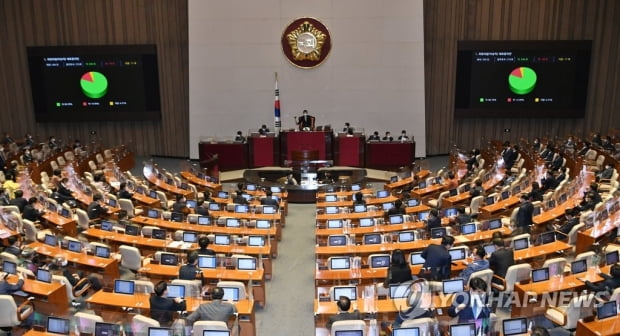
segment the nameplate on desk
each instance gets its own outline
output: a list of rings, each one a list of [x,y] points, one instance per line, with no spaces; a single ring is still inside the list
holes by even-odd
[[[322,271],[323,270],[328,270],[328,267],[326,266],[320,266],[319,265],[318,270]]]
[[[326,297],[319,297],[319,302],[330,302],[330,297],[328,296]]]

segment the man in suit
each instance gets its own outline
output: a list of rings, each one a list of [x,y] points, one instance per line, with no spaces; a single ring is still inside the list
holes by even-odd
[[[605,280],[597,283],[593,283],[587,280],[585,282],[587,289],[593,292],[603,292],[607,291],[610,295],[616,288],[620,287],[620,264],[615,264],[611,266],[609,275],[602,273],[598,274]]]
[[[95,219],[100,218],[108,214],[108,209],[104,206],[103,199],[103,195],[99,193],[98,193],[93,196],[93,201],[89,204],[87,208],[87,212],[89,219]]]
[[[398,138],[398,141],[405,142],[409,141],[409,138],[407,134],[406,135],[406,130],[402,130],[401,134]]]
[[[36,207],[37,202],[38,204],[38,199],[35,197],[31,197],[28,201],[28,202],[24,208],[23,213],[22,215],[23,219],[27,219],[34,222],[42,220],[42,217],[44,213],[43,211],[39,211]]]
[[[474,248],[473,255],[473,262],[469,263],[465,269],[459,275],[464,281],[466,283],[474,272],[480,271],[484,270],[489,269],[489,261],[485,260],[486,252],[483,246],[479,245]]]
[[[8,274],[1,280],[0,281],[0,295],[9,295],[17,291],[23,290],[22,289],[24,282],[24,278],[22,274],[18,272],[18,279],[17,283],[13,284],[9,283],[6,279],[7,278]]]
[[[178,278],[182,280],[196,280],[196,274],[200,274],[202,278],[202,272],[197,265],[198,259],[198,255],[199,255],[197,251],[189,251],[187,255],[187,264],[181,266],[179,270],[179,274]]]
[[[194,312],[189,315],[186,319],[188,325],[193,325],[194,322],[199,320],[228,322],[231,316],[237,312],[236,306],[229,302],[222,301],[224,294],[224,290],[219,287],[214,287],[211,293],[212,297],[211,302],[201,304]]]
[[[478,197],[476,196],[484,195],[484,191],[483,184],[481,179],[476,179],[474,182],[474,184],[471,189],[469,193],[470,193],[471,198]]]
[[[434,228],[438,228],[442,226],[441,222],[441,218],[439,217],[438,210],[436,209],[431,209],[429,213],[429,215],[427,219],[427,230],[429,238],[431,235],[431,230]]]
[[[504,144],[505,148],[501,154],[503,159],[505,168],[509,170],[513,166],[518,155],[517,153],[510,144],[507,140]]]
[[[421,255],[425,260],[423,268],[431,268],[431,280],[441,280],[450,278],[451,268],[451,256],[448,251],[454,244],[455,239],[451,235],[442,237],[441,245],[431,244],[424,249]]]
[[[72,192],[67,186],[68,180],[69,179],[65,177],[61,179],[57,190],[59,204],[68,201],[75,201],[75,199],[73,195],[72,196]]]
[[[520,205],[516,217],[516,226],[517,228],[513,231],[513,235],[524,233],[531,233],[531,226],[533,223],[533,215],[534,207],[531,203],[528,192],[521,195],[520,201]]]
[[[186,301],[182,298],[168,298],[167,283],[164,281],[160,281],[155,286],[154,290],[155,294],[150,297],[150,304],[151,318],[155,319],[162,325],[169,325],[173,320],[173,312],[178,311],[186,311]]]
[[[197,206],[195,210],[195,213],[202,216],[209,216],[208,206],[208,202],[205,202],[205,200],[198,200],[197,202]]]
[[[10,205],[12,205],[17,206],[20,212],[23,212],[25,207],[28,203],[28,202],[23,196],[23,191],[21,190],[16,190],[15,193],[15,198],[10,201]]]
[[[456,296],[452,306],[448,310],[448,315],[452,317],[458,317],[458,323],[469,323],[479,321],[481,321],[480,326],[477,322],[477,328],[482,328],[481,332],[476,332],[476,335],[481,334],[486,334],[489,332],[490,324],[490,317],[491,311],[487,305],[487,283],[483,280],[479,278],[471,278],[469,285],[470,289],[468,293],[462,293]]]
[[[350,126],[350,123],[349,122],[345,122],[345,125],[342,132],[345,133],[349,133],[349,131],[353,132],[354,130],[354,128]]]
[[[607,163],[605,166],[604,170],[597,174],[597,177],[600,179],[611,179],[611,178],[613,175],[614,168],[613,167],[610,163]]]
[[[3,252],[6,252],[14,255],[18,257],[21,257],[21,252],[22,252],[19,246],[21,244],[16,236],[9,236],[7,239],[9,246],[5,248]]]
[[[278,200],[274,199],[272,195],[273,194],[271,190],[269,189],[268,188],[265,192],[266,196],[260,200],[261,205],[269,205],[274,206],[276,210],[279,208],[279,204]]]
[[[379,135],[378,131],[374,131],[372,135],[369,136],[367,140],[370,141],[380,141],[381,139]]]
[[[298,118],[297,123],[298,125],[300,130],[309,131],[313,130],[313,123],[312,121],[313,117],[309,115],[307,110],[303,110],[302,115],[302,116]]]
[[[210,242],[208,237],[206,236],[201,236],[198,241],[198,244],[200,248],[197,250],[197,254],[200,255],[215,255],[215,254],[214,250],[208,248]]]
[[[392,215],[405,215],[406,213],[406,211],[404,207],[403,208],[402,200],[398,199],[394,202],[394,206],[387,211],[387,217],[391,216]]]
[[[394,140],[394,138],[392,137],[390,132],[388,130],[385,134],[385,135],[382,139],[382,141],[385,141],[390,142]]]
[[[564,224],[560,225],[555,225],[556,233],[556,239],[561,240],[568,240],[567,234],[572,230],[574,226],[579,224],[579,219],[580,218],[576,217],[579,213],[578,209],[574,208],[565,210],[565,220]]]
[[[505,247],[505,241],[501,238],[498,237],[493,239],[493,243],[496,249],[489,258],[489,267],[493,270],[494,274],[500,277],[504,278],[509,267],[515,264],[514,255],[514,251]],[[494,278],[493,281],[499,283],[499,281]]]
[[[127,186],[126,182],[121,182],[119,186],[118,198],[121,199],[126,199],[131,200],[133,196],[133,194],[127,190]]]
[[[466,214],[466,208],[461,206],[457,208],[458,215],[454,218],[454,222],[459,225],[467,224],[472,222],[472,219],[470,215]]]
[[[177,194],[175,200],[175,201],[172,206],[172,212],[181,213],[185,215],[189,214],[190,210],[187,206],[186,200],[184,196],[180,194]]]
[[[239,192],[238,191],[232,199],[232,202],[236,204],[249,204],[248,200],[242,196],[243,194]]]
[[[326,324],[326,329],[331,329],[333,323],[337,321],[352,320],[360,320],[361,318],[359,311],[356,308],[353,312],[349,312],[351,306],[351,302],[349,298],[345,296],[341,296],[337,302],[338,310],[338,314],[330,316]]]

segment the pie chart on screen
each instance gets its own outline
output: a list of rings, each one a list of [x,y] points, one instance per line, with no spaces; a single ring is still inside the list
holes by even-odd
[[[95,99],[101,98],[106,95],[108,88],[108,81],[106,77],[100,72],[91,71],[84,73],[81,77],[80,84],[83,94],[90,98]]]
[[[513,93],[520,95],[524,95],[529,93],[535,88],[537,80],[537,76],[536,72],[532,69],[528,67],[518,67],[511,71],[510,75],[508,77],[508,81],[510,89]]]

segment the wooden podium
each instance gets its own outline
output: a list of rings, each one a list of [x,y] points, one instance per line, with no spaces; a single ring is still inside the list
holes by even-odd
[[[279,138],[270,134],[267,136],[261,136],[257,134],[253,134],[248,137],[249,155],[249,164],[250,168],[273,166],[279,166]]]
[[[230,170],[244,169],[248,168],[248,147],[246,143],[226,142],[199,142],[199,158],[201,162],[208,160],[215,155],[217,155],[219,162],[219,169],[223,171]]]
[[[415,159],[415,142],[366,142],[366,168],[385,169],[392,169],[410,165]]]
[[[364,167],[364,156],[365,138],[361,133],[348,136],[345,134],[340,134],[335,138],[334,147],[334,160],[336,166]]]
[[[284,131],[280,133],[280,163],[283,167],[286,160],[294,160],[293,156],[293,152],[307,152],[318,151],[318,160],[332,160],[332,140],[333,136],[331,131],[309,131],[305,132],[299,131]]]

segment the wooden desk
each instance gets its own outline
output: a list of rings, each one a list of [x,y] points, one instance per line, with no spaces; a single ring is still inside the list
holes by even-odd
[[[576,253],[580,253],[585,252],[590,250],[592,245],[601,239],[603,239],[608,233],[612,231],[618,227],[618,221],[620,221],[620,210],[618,212],[611,214],[606,220],[595,222],[594,226],[586,230],[577,233]]]
[[[401,179],[397,182],[389,183],[384,184],[384,189],[390,191],[390,192],[395,189],[400,189],[415,182],[414,178],[413,177],[409,177],[407,178]],[[414,175],[421,179],[425,178],[430,175],[430,171],[428,170],[421,170]]]
[[[156,169],[153,165],[149,164],[145,164],[143,171],[144,176],[147,180],[158,188],[165,191],[169,193],[182,195],[188,198],[192,198],[193,192],[190,190],[181,189],[175,185],[172,185],[165,182],[158,178],[158,174]]]
[[[454,196],[447,197],[442,200],[442,207],[446,208],[447,207],[452,207],[456,205],[467,201],[471,199],[471,195],[468,190],[467,192],[463,192],[458,194]],[[484,182],[482,186],[485,191],[488,191],[496,186],[503,178],[505,174],[503,169],[498,169],[501,170],[494,173],[492,178]]]
[[[399,198],[392,195],[382,198],[378,198],[374,197],[366,199],[366,205],[368,206],[372,205],[380,207],[383,203],[391,203],[395,202]],[[353,208],[353,200],[342,200],[335,202],[317,202],[316,205],[317,208],[323,208],[329,206],[333,206]]]
[[[77,222],[72,218],[67,218],[62,216],[55,212],[51,212],[47,211],[42,217],[47,221],[49,227],[56,232],[73,237],[77,236]]]
[[[24,279],[24,283],[22,290],[35,298],[35,305],[37,312],[50,315],[56,315],[67,312],[69,308],[69,302],[65,285],[58,282],[47,283],[30,279]],[[10,275],[7,279],[9,283],[14,284],[18,282],[18,277],[15,275]],[[14,296],[18,299],[23,299],[22,297]]]
[[[517,195],[514,195],[506,199],[501,200],[493,204],[480,207],[480,219],[487,219],[500,216],[504,214],[512,209],[519,204],[521,198]]]
[[[317,200],[320,199],[324,199],[326,195],[331,195],[335,194],[337,197],[341,197],[352,198],[352,195],[358,193],[356,192],[360,192],[363,194],[373,194],[374,190],[369,188],[365,188],[358,191],[346,190],[342,190],[331,192],[327,192],[321,191],[317,193]]]
[[[369,268],[340,270],[323,270],[317,269],[315,272],[315,287],[323,286],[326,284],[331,284],[336,285],[344,283],[356,282],[362,284],[367,284],[381,282],[386,279],[388,268]],[[451,273],[456,276],[467,267],[467,266],[463,260],[453,262],[456,264],[451,265]],[[419,274],[422,269],[422,265],[410,265],[410,268],[413,275]]]
[[[372,233],[384,233],[397,232],[407,230],[414,230],[423,229],[426,225],[422,222],[408,222],[401,224],[394,224],[376,225],[369,227],[362,227],[340,228],[317,228],[315,231],[315,235],[317,238],[322,237],[326,237],[330,235],[334,235],[346,233],[347,234],[353,234],[357,236]]]
[[[543,245],[535,246],[530,247],[522,250],[514,251],[514,257],[516,262],[518,263],[532,259],[542,257],[572,248],[573,246],[561,241],[555,241],[555,242]]]
[[[579,320],[577,326],[575,334],[581,336],[611,336],[620,334],[620,315],[616,315],[618,316],[611,317],[601,320],[596,319],[592,321],[588,322],[584,322],[583,320]]]
[[[444,187],[443,185],[439,184],[435,184],[428,186],[425,188],[412,190],[410,194],[412,198],[422,199],[424,197],[443,191]]]
[[[205,188],[212,192],[222,191],[222,185],[216,183],[210,182],[204,179],[202,179],[192,173],[188,171],[183,171],[179,173],[183,178],[187,180],[191,183],[195,185],[204,189]]]

